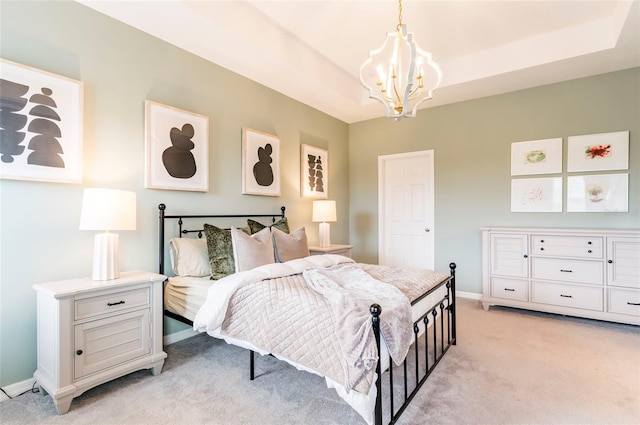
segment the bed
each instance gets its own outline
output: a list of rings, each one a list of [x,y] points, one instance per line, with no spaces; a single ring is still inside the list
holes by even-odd
[[[455,293],[455,264],[451,262],[449,273],[363,264],[338,255],[309,256],[304,228],[289,230],[284,207],[272,214],[167,214],[165,204],[159,204],[159,273],[172,276],[165,283],[164,299],[165,315],[249,351],[249,379],[255,378],[256,353],[273,356],[299,369],[325,377],[327,384],[369,424],[395,423],[451,346],[456,344]],[[166,271],[167,257],[172,266]]]

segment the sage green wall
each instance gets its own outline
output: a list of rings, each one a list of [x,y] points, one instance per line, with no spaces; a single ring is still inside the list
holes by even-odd
[[[458,290],[476,293],[481,293],[481,226],[532,226],[640,229],[640,68],[628,70],[423,110],[414,119],[397,122],[386,119],[377,119],[349,125],[350,214],[351,218],[350,243],[354,245],[354,256],[361,262],[376,262],[378,253],[377,210],[378,155],[433,149],[435,156],[435,219],[436,269],[446,270],[449,261],[458,263]],[[566,160],[567,136],[630,130],[629,213],[510,213],[510,148],[512,142],[562,137],[564,150],[563,173],[566,189]]]
[[[84,187],[108,187],[135,191],[137,195],[137,231],[120,232],[120,269],[157,270],[157,204],[166,202],[169,212],[207,212],[234,213],[279,211],[279,205],[286,205],[292,227],[306,225],[311,243],[317,242],[317,223],[311,223],[311,200],[300,198],[300,143],[312,143],[330,151],[330,197],[337,200],[339,222],[332,224],[332,240],[336,243],[348,243],[348,125],[249,80],[71,1],[15,2],[2,0],[1,5],[0,56],[5,59],[82,81],[84,85],[84,183],[80,185],[1,180],[0,310],[0,387],[30,378],[36,367],[36,302],[33,283],[91,275],[94,232],[78,230],[82,193]],[[208,116],[210,128],[210,190],[204,193],[144,189],[144,103],[148,99]],[[241,130],[242,126],[277,135],[281,141],[281,197],[241,195]],[[168,332],[182,329],[169,324]]]

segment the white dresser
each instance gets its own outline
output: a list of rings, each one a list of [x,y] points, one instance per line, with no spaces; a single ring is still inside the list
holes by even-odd
[[[486,311],[492,304],[631,324],[640,325],[640,230],[617,230],[487,227],[482,229],[483,257],[483,305]]]
[[[152,369],[154,375],[160,373],[166,356],[162,343],[162,286],[166,276],[145,272],[127,272],[120,274],[120,278],[106,281],[93,281],[89,278],[67,280],[33,285],[37,295],[37,369],[34,375],[43,394],[51,394],[59,415],[67,412],[73,399],[92,387],[140,369]]]

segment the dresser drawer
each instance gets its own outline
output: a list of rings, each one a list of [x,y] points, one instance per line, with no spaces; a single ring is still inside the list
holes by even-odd
[[[599,311],[603,311],[603,289],[598,287],[590,287],[567,285],[539,282],[532,282],[532,302],[586,309]]]
[[[610,289],[609,292],[607,312],[638,316],[640,316],[640,291],[630,291],[626,290]]]
[[[116,312],[134,307],[146,306],[150,305],[150,286],[147,286],[124,291],[114,292],[103,295],[93,296],[85,298],[77,298],[75,301],[75,320],[79,320],[109,313]]]
[[[505,278],[493,277],[491,280],[491,295],[494,297],[512,299],[524,301],[528,301],[528,281],[524,280],[511,279]]]
[[[550,256],[562,256],[580,258],[590,258],[599,259],[603,258],[603,237],[567,236],[556,236],[536,235],[532,237],[532,254]]]
[[[569,282],[597,284],[603,284],[604,269],[604,265],[602,261],[592,261],[565,259],[541,258],[532,258],[532,278],[536,279],[553,280]]]

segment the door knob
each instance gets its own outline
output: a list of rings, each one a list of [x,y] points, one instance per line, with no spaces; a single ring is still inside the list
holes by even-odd
[[[430,228],[425,228],[424,231],[426,232],[430,232]]]

